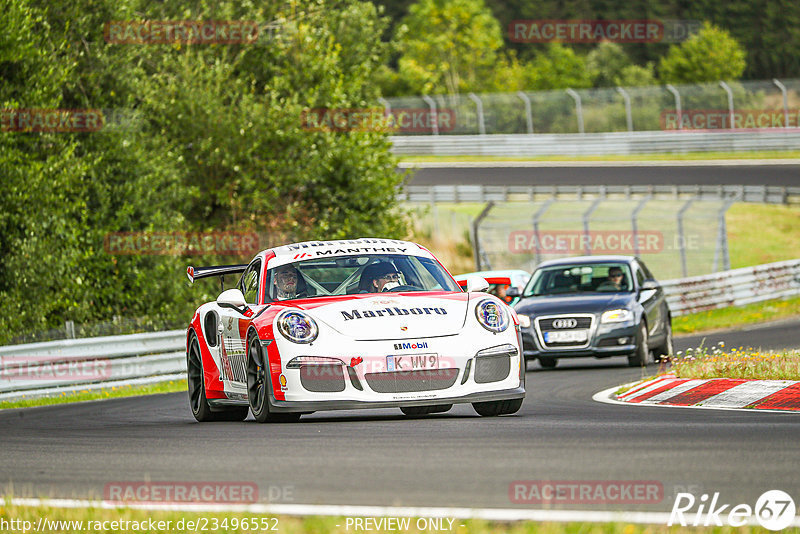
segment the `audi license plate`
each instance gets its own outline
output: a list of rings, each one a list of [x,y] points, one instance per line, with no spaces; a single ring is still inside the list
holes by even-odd
[[[588,338],[588,330],[581,330],[557,331],[544,332],[544,339],[546,343],[556,343],[579,342],[585,342]]]
[[[387,356],[387,372],[400,371],[424,370],[429,369],[439,369],[439,359],[437,354],[420,354],[416,355],[391,355]]]

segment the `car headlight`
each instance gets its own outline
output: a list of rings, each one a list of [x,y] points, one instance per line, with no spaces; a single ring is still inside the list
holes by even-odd
[[[633,320],[633,311],[626,309],[614,309],[606,311],[602,314],[600,322],[603,323],[610,323],[629,322]]]
[[[517,316],[519,320],[520,326],[523,328],[530,328],[531,324],[531,318],[527,315],[521,314],[517,314]]]
[[[509,315],[504,306],[490,299],[484,299],[479,302],[475,309],[476,318],[483,327],[492,332],[497,333],[505,331],[509,324]]]
[[[291,310],[280,313],[277,319],[277,325],[280,332],[289,340],[296,343],[310,343],[314,341],[318,334],[318,328],[316,323],[311,317],[300,311]]]

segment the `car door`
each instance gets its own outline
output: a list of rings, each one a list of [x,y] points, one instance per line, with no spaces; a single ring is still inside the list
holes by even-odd
[[[247,309],[239,309],[232,307],[220,307],[220,322],[222,329],[221,360],[221,368],[220,373],[221,379],[246,385],[246,337],[252,311],[252,307],[258,304],[258,299],[261,274],[261,258],[256,258],[248,267],[242,275],[237,286],[245,297],[245,301],[248,305]]]
[[[638,301],[643,307],[647,320],[649,337],[651,341],[651,346],[662,338],[665,331],[663,321],[663,310],[664,292],[660,285],[654,289],[642,289],[645,280],[652,280],[652,276],[640,262],[634,262],[633,265],[638,295]]]

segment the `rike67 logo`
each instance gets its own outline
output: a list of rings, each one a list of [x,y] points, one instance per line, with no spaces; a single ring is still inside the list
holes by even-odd
[[[709,494],[703,494],[698,500],[692,493],[677,493],[668,523],[668,527],[677,524],[684,526],[723,526],[723,518],[729,526],[739,527],[756,522],[766,529],[776,531],[784,529],[795,523],[796,506],[790,495],[780,490],[768,490],[757,499],[754,508],[747,504],[730,505],[719,503],[719,492],[715,492],[709,501]]]

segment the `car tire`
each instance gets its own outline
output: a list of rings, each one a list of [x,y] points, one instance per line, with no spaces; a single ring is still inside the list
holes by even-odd
[[[191,334],[187,355],[187,377],[190,406],[193,415],[198,422],[223,421],[243,421],[247,416],[249,410],[248,406],[236,406],[213,409],[209,404],[205,393],[204,374],[199,342],[195,334]]]
[[[521,408],[524,398],[514,399],[498,401],[478,402],[472,404],[474,409],[480,416],[489,417],[514,414]]]
[[[557,366],[558,360],[552,357],[539,357],[538,359],[540,364],[542,368],[549,369],[555,368]]]
[[[658,363],[663,360],[668,360],[674,353],[673,337],[672,335],[671,318],[668,316],[666,326],[666,336],[663,344],[655,349],[654,350],[655,362]]]
[[[650,351],[648,347],[648,336],[646,324],[643,321],[640,325],[639,334],[637,337],[637,347],[635,352],[628,357],[628,362],[630,367],[644,367],[648,365],[650,358]]]
[[[424,406],[402,407],[400,408],[403,414],[407,416],[420,416],[435,413],[441,413],[449,411],[453,406],[451,403],[446,405],[434,405]]]
[[[301,413],[275,413],[270,411],[268,374],[261,343],[257,336],[251,335],[248,340],[248,346],[246,372],[249,409],[258,423],[284,423],[295,422],[300,419]]]

